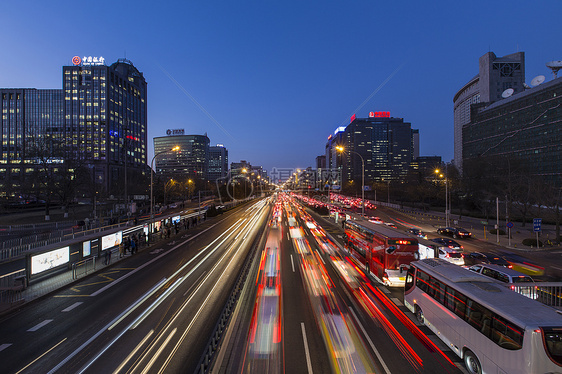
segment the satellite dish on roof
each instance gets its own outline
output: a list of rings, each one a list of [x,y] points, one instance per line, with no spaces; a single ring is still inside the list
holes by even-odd
[[[557,78],[557,74],[558,70],[562,69],[562,61],[552,61],[545,64],[550,69],[552,70],[555,80]]]
[[[546,79],[544,75],[539,75],[532,79],[532,80],[530,84],[534,87],[539,85],[543,83],[545,80]]]
[[[509,88],[504,91],[503,90],[502,96],[503,98],[507,98],[513,95],[514,91],[514,89],[513,88]]]

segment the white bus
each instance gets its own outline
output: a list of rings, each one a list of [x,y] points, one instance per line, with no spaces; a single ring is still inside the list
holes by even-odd
[[[420,322],[426,325],[442,339],[464,362],[468,372],[472,374],[491,373],[516,374],[562,373],[562,316],[554,309],[503,287],[494,280],[470,271],[441,259],[427,259],[413,262],[406,276],[404,301],[406,306],[414,313]]]

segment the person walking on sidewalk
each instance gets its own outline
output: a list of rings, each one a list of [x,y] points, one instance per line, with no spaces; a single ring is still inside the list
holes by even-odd
[[[136,253],[136,242],[134,236],[131,240],[130,244],[130,248],[131,254],[132,255]]]
[[[108,248],[105,253],[105,259],[104,263],[105,265],[109,265],[111,260],[111,252]]]
[[[119,258],[122,258],[125,254],[125,249],[124,244],[122,241],[119,245]]]

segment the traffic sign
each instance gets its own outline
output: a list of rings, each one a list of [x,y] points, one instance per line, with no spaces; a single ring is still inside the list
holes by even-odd
[[[511,222],[507,222],[506,226],[509,228],[513,228],[514,224]]]
[[[488,221],[481,221],[481,224],[486,225],[488,225]]]
[[[540,218],[534,218],[533,221],[533,231],[536,232],[540,232],[541,230],[542,219]]]

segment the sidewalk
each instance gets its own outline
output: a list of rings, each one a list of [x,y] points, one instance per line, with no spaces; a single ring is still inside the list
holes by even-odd
[[[95,258],[95,265],[90,261],[82,267],[78,267],[75,271],[71,269],[62,270],[57,274],[49,276],[49,275],[31,282],[25,289],[11,293],[13,297],[11,301],[4,303],[0,303],[0,315],[7,313],[23,305],[64,287],[80,282],[85,278],[111,267],[132,256],[137,256],[160,246],[168,242],[181,237],[187,233],[192,232],[209,220],[205,220],[195,226],[188,229],[180,229],[177,234],[172,233],[169,238],[160,238],[160,234],[153,234],[153,238],[150,243],[139,247],[137,245],[137,252],[133,255],[129,252],[120,258],[119,255],[119,249],[115,248],[111,250],[111,259],[108,265],[104,265],[105,259],[104,254]],[[197,230],[194,234],[201,231]]]

